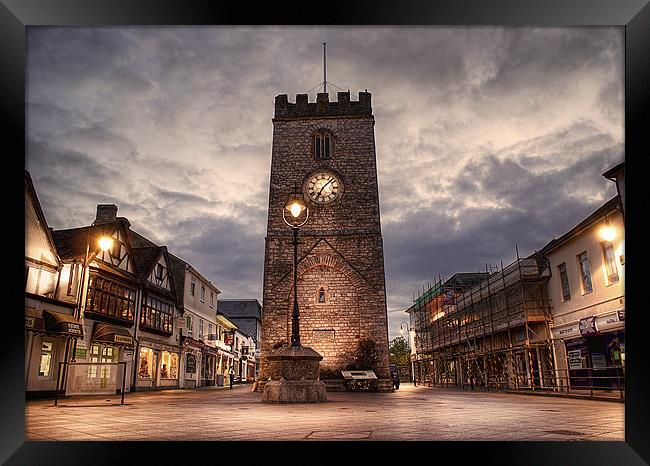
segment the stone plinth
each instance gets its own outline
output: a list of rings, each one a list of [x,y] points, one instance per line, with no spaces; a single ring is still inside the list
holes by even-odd
[[[303,403],[327,401],[326,396],[326,389],[324,383],[318,380],[320,361],[324,358],[310,347],[299,347],[282,347],[267,356],[271,381],[264,383],[262,402],[269,403]]]

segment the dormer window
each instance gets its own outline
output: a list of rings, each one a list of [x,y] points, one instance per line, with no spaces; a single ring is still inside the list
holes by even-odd
[[[319,130],[314,136],[314,155],[316,159],[330,159],[332,154],[332,141],[331,132],[324,130]]]

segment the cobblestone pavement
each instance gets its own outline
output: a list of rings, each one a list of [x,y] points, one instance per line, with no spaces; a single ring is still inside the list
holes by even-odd
[[[328,403],[300,405],[270,405],[261,403],[261,393],[250,391],[250,385],[204,390],[180,390],[127,394],[124,405],[119,405],[119,398],[109,403],[103,398],[87,399],[65,399],[56,408],[52,400],[28,401],[26,405],[26,440],[275,440],[322,439],[424,440],[624,440],[624,403],[501,393],[478,393],[448,390],[402,384],[399,391],[392,393],[348,393],[328,392]]]

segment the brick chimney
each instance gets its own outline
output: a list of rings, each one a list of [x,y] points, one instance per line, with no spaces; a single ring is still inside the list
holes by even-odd
[[[98,204],[96,212],[96,218],[94,222],[95,225],[107,224],[116,222],[116,217],[118,209],[117,205],[111,204]]]

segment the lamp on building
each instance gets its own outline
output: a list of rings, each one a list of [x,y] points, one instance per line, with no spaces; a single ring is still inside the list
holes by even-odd
[[[86,279],[90,249],[90,230],[88,230],[86,238],[86,248],[82,270],[82,275],[80,285],[79,301],[77,302],[76,317],[78,320],[81,316],[82,301],[84,296],[87,295],[87,288]],[[97,240],[97,244],[102,251],[105,252],[109,250],[113,247],[113,239],[109,236],[103,235]],[[76,350],[76,340],[75,342],[75,352]],[[75,357],[73,352],[73,362]]]
[[[404,334],[404,327],[402,326],[406,325],[406,329],[409,333],[409,337],[407,341],[407,345],[409,349],[409,353],[410,353],[411,346],[410,343],[410,334],[413,330],[413,329],[409,327],[409,324],[405,322],[401,322],[400,327],[400,333],[402,337]],[[415,387],[417,385],[416,381],[415,372],[414,361],[411,360],[411,367],[412,381]],[[410,358],[410,354],[409,354],[409,358]]]
[[[618,236],[618,232],[616,228],[610,224],[609,219],[606,212],[605,216],[605,220],[606,224],[599,229],[599,235],[604,241],[611,242]]]
[[[296,184],[289,196],[282,211],[284,222],[292,228],[293,238],[293,291],[294,297],[292,321],[291,346],[300,347],[299,314],[297,292],[297,263],[298,235],[299,228],[305,224],[309,217],[309,209],[305,203],[303,195]]]

